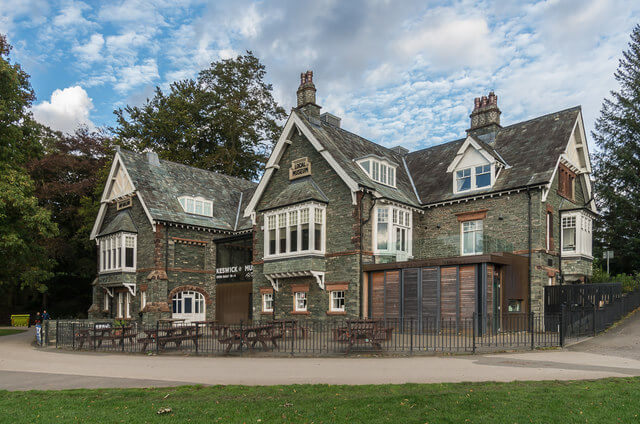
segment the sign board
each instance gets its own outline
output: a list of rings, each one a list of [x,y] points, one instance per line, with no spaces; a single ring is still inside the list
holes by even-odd
[[[217,268],[216,269],[216,282],[246,281],[252,280],[253,266],[252,264],[243,265]]]
[[[289,170],[289,176],[290,180],[292,180],[303,177],[311,175],[311,166],[310,162],[307,157],[303,157],[292,161],[291,167]]]
[[[604,251],[603,258],[606,259],[610,259],[614,258],[614,252],[612,251]]]

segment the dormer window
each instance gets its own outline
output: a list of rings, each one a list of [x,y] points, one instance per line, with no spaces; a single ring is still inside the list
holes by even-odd
[[[492,185],[493,176],[491,164],[475,166],[455,171],[455,193],[457,193],[489,187]]]
[[[179,199],[180,204],[186,213],[204,216],[212,217],[212,202],[203,198],[199,197],[182,196]]]
[[[393,187],[396,187],[396,165],[390,163],[382,159],[367,157],[366,159],[362,159],[357,162],[367,175],[373,180],[379,183]]]

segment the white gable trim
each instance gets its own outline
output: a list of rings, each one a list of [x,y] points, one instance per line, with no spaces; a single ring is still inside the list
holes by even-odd
[[[351,190],[352,194],[352,201],[354,205],[356,201],[355,193],[358,191],[358,185],[340,166],[331,155],[316,138],[305,124],[303,120],[297,116],[295,112],[292,112],[289,117],[281,134],[266,164],[266,170],[261,179],[250,201],[244,211],[244,217],[250,217],[255,210],[255,208],[263,193],[275,169],[279,168],[278,164],[284,152],[285,146],[292,143],[289,139],[289,135],[294,128],[306,137],[312,145],[329,164]]]
[[[90,240],[94,240],[98,233],[103,222],[109,200],[108,196],[109,192],[112,187],[112,181],[117,168],[122,169],[129,183],[133,189],[133,191],[139,199],[142,206],[154,232],[155,232],[156,227],[151,215],[142,197],[140,192],[138,192],[120,156],[119,150],[117,150],[114,157],[108,178],[101,197],[101,205],[90,235]]]
[[[496,162],[496,158],[488,152],[469,135],[457,152],[456,156],[452,162],[447,169],[447,172],[453,172],[463,158],[465,153],[467,149],[470,145],[476,149],[490,164],[494,164]]]

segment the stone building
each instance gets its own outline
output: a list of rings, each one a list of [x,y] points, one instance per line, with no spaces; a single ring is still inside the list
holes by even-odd
[[[341,128],[341,118],[319,111],[312,72],[301,74],[297,107],[293,109],[266,166],[261,180],[243,215],[254,224],[254,317],[279,318],[296,316],[325,319],[334,315],[352,317],[466,317],[475,312],[495,316],[543,311],[543,286],[552,284],[584,281],[591,274],[591,226],[595,208],[589,176],[591,168],[580,106],[502,127],[496,94],[475,99],[470,125],[464,138],[410,153],[402,147],[386,148]]]
[[[135,319],[147,323],[162,318],[186,319],[190,321],[218,319],[222,321],[229,320],[250,319],[251,279],[251,223],[241,215],[255,188],[255,183],[158,159],[155,153],[138,154],[120,149],[115,155],[91,236],[98,246],[98,275],[93,284],[93,303],[88,314],[93,318]],[[216,283],[223,287],[216,290]]]
[[[580,106],[503,127],[496,94],[475,99],[469,128],[461,139],[412,152],[401,147],[387,148],[341,128],[341,118],[321,112],[311,71],[302,74],[297,94],[297,107],[291,111],[258,184],[157,159],[153,153],[141,155],[121,150],[116,154],[92,236],[99,246],[100,265],[91,313],[94,317],[135,317],[139,311],[144,322],[170,317],[192,320],[213,319],[225,322],[280,318],[340,319],[345,317],[428,318],[458,320],[477,314],[479,322],[494,322],[497,327],[510,325],[507,318],[544,310],[543,286],[584,281],[591,275],[592,219],[595,213],[590,177],[591,166]]]

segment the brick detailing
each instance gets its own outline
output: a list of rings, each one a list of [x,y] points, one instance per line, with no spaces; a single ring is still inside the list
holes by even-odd
[[[178,292],[187,291],[195,291],[201,293],[205,298],[205,302],[208,306],[212,304],[212,300],[206,290],[201,287],[193,285],[184,285],[173,288],[169,293],[168,298],[168,303],[171,303],[173,298]]]
[[[146,278],[148,280],[167,280],[168,278],[166,272],[163,270],[154,270],[150,272]]]
[[[207,245],[208,241],[190,239],[175,237],[171,237],[171,241],[172,240],[176,243],[190,244],[203,245]]]
[[[164,263],[164,224],[160,223],[156,223],[156,228],[154,242],[154,264],[157,269],[163,269],[165,264]]]
[[[327,292],[339,290],[344,290],[344,291],[348,290],[349,282],[328,282],[326,283],[325,284],[325,289]]]
[[[462,222],[476,220],[482,220],[486,218],[487,213],[488,209],[484,209],[484,210],[473,211],[469,212],[463,212],[457,213],[455,214],[457,218],[458,222]]]
[[[309,290],[309,284],[291,284],[290,287],[291,287],[291,291],[292,293],[301,292],[308,292]]]

